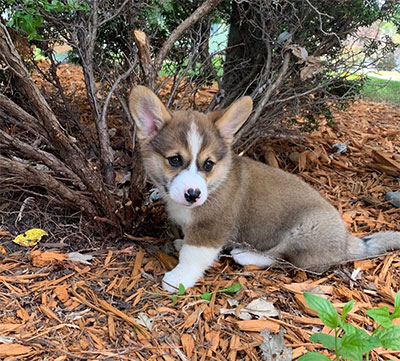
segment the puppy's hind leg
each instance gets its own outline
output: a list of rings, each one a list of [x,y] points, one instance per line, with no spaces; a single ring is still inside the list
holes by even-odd
[[[256,252],[243,248],[236,248],[231,251],[231,254],[235,262],[243,266],[250,265],[254,265],[262,268],[266,268],[274,263],[274,259],[265,255],[260,252]]]
[[[294,266],[316,272],[323,272],[333,265],[347,258],[347,242],[348,234],[341,218],[338,212],[333,209],[312,209],[305,212],[299,217],[296,223],[282,238],[280,245],[282,258],[293,264]]]

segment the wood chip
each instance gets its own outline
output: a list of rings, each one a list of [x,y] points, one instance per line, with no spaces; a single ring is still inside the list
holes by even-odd
[[[236,324],[240,330],[245,331],[256,331],[260,332],[265,329],[267,329],[275,333],[279,332],[280,327],[279,323],[273,321],[267,320],[244,320],[242,321],[236,321]]]

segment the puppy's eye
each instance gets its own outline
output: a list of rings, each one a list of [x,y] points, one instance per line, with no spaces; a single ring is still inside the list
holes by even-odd
[[[213,168],[215,164],[212,160],[208,159],[204,162],[203,168],[205,172],[210,172]]]
[[[183,162],[181,157],[180,155],[176,155],[174,156],[166,158],[171,166],[172,167],[177,168],[181,166],[182,166]]]

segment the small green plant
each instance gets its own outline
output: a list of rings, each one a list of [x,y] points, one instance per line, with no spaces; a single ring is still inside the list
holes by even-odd
[[[230,286],[229,287],[214,291],[210,292],[208,287],[207,291],[201,294],[187,295],[185,295],[186,290],[183,284],[180,283],[178,287],[178,293],[174,295],[168,294],[155,293],[147,292],[148,293],[156,295],[165,296],[169,297],[172,301],[174,305],[177,302],[178,298],[200,298],[209,301],[211,300],[213,294],[222,293],[235,293],[239,291],[242,287],[240,283],[235,283]]]
[[[323,333],[316,333],[311,336],[310,340],[321,344],[330,350],[334,350],[336,356],[335,360],[345,359],[343,360],[358,361],[369,360],[369,352],[376,347],[381,346],[388,349],[396,350],[400,350],[400,326],[393,324],[392,320],[400,317],[400,291],[396,294],[395,301],[395,308],[392,314],[389,313],[388,306],[384,306],[366,311],[366,314],[372,318],[379,326],[370,335],[364,330],[345,322],[347,314],[351,311],[355,301],[349,301],[343,308],[341,318],[330,301],[309,293],[304,293],[305,299],[309,307],[317,311],[318,316],[325,325],[333,329],[335,333],[334,336]],[[329,361],[329,357],[317,352],[310,352],[297,359],[300,361]]]
[[[230,286],[229,287],[214,291],[210,292],[208,288],[206,292],[205,292],[201,294],[189,295],[185,295],[186,290],[183,284],[180,283],[178,287],[178,293],[175,295],[168,295],[171,299],[174,304],[177,302],[178,298],[200,298],[209,301],[211,300],[213,294],[222,293],[235,293],[239,291],[242,287],[240,283],[235,283]]]
[[[205,300],[210,301],[213,295],[213,294],[224,293],[235,293],[239,291],[242,287],[240,283],[235,283],[230,286],[229,287],[210,292],[209,287],[207,287],[207,291],[201,294],[185,295],[186,290],[183,284],[181,282],[178,287],[178,291],[177,294],[156,293],[145,291],[146,293],[159,296],[164,296],[169,297],[175,305],[179,297],[180,298],[200,298]]]

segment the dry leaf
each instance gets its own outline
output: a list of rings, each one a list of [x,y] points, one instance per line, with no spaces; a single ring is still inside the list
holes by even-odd
[[[14,238],[13,242],[19,245],[26,247],[32,247],[38,243],[42,238],[43,236],[47,236],[48,234],[47,232],[41,229],[37,228],[34,228],[27,231],[22,234],[20,234]]]
[[[323,61],[313,56],[308,56],[306,60],[306,65],[302,68],[300,72],[300,76],[301,80],[305,80],[310,79],[312,78],[323,70]]]
[[[283,335],[283,330],[280,330],[279,334],[271,335],[271,332],[269,330],[265,330],[260,333],[264,340],[260,347],[262,351],[263,361],[292,361],[292,348],[286,348]]]
[[[296,44],[292,44],[287,47],[289,49],[290,49],[295,56],[300,59],[300,62],[304,62],[307,60],[308,54],[307,50],[303,47],[300,46]]]
[[[154,322],[154,317],[152,317],[150,318],[147,314],[143,312],[139,312],[138,317],[134,319],[138,324],[143,326],[147,328],[150,331],[152,331],[153,326]]]
[[[272,302],[268,302],[263,298],[258,298],[249,303],[246,307],[240,309],[239,314],[239,318],[243,320],[250,320],[255,316],[260,319],[264,319],[264,316],[270,317],[274,317],[279,316],[279,312],[274,307]]]
[[[86,255],[78,252],[71,252],[69,253],[68,254],[68,258],[70,261],[77,262],[90,265],[92,263],[88,261],[91,261],[93,258],[94,257],[90,255]]]

